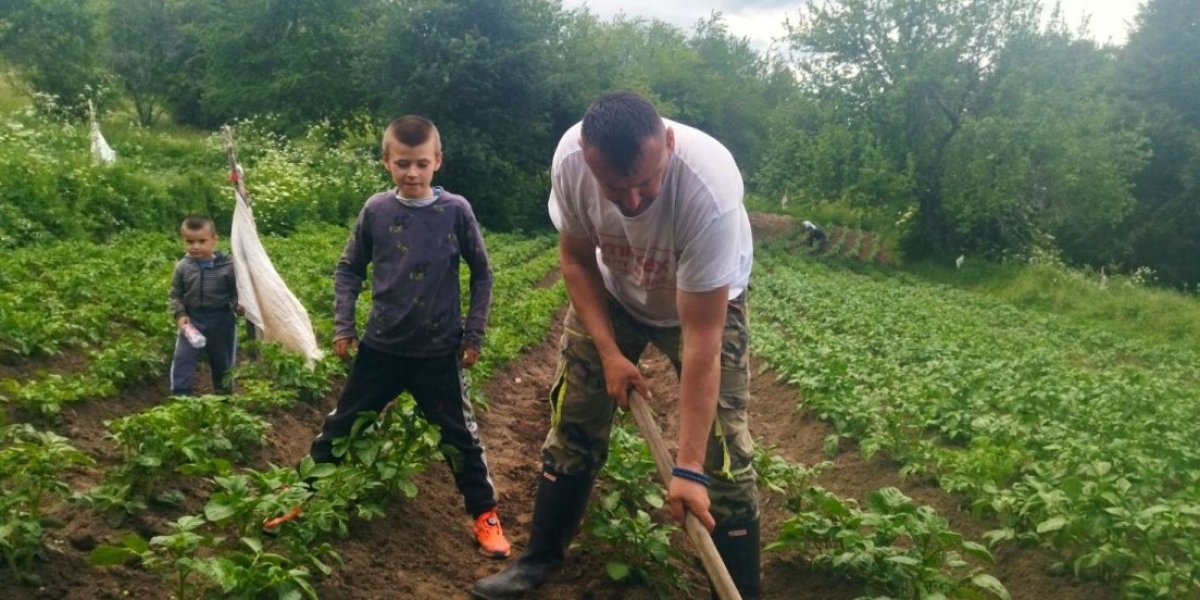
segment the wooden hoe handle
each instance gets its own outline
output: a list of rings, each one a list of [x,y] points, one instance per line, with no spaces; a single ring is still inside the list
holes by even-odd
[[[715,591],[721,600],[742,600],[734,584],[727,569],[719,554],[708,530],[693,514],[685,511],[685,529],[698,553]],[[635,390],[630,390],[629,403],[631,411],[641,433],[648,443],[664,485],[668,485],[672,476],[673,460],[661,436],[660,430],[645,400]]]

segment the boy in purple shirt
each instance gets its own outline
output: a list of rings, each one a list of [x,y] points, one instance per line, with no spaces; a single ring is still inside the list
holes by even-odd
[[[492,274],[482,234],[467,200],[430,184],[442,161],[440,136],[434,124],[421,116],[407,116],[394,120],[385,131],[381,144],[382,160],[396,187],[371,197],[363,207],[335,270],[335,317],[334,352],[345,361],[357,350],[350,374],[335,410],[327,416],[320,435],[313,441],[309,454],[318,462],[336,462],[332,440],[347,435],[360,412],[378,412],[405,390],[411,393],[424,417],[440,428],[443,447],[448,445],[459,455],[447,460],[468,511],[475,520],[474,531],[483,553],[496,559],[509,556],[511,548],[500,527],[496,496],[460,368],[473,366],[478,360],[491,301]],[[355,321],[355,305],[370,263],[374,263],[373,307],[360,344]],[[470,303],[464,326],[460,305],[459,261],[465,261],[470,270]]]

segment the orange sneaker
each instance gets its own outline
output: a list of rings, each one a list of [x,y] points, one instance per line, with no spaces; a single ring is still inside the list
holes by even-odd
[[[297,519],[302,513],[302,506],[294,506],[283,515],[278,517],[265,519],[263,523],[263,529],[268,532],[271,532],[284,523]]]
[[[263,532],[274,535],[278,527],[284,523],[297,519],[303,513],[303,508],[300,504],[291,508],[284,514],[278,517],[272,518],[269,517],[263,520]],[[284,494],[292,489],[290,485],[284,485],[278,489],[276,493],[280,494]]]
[[[477,517],[474,524],[474,534],[482,552],[491,558],[500,559],[509,557],[511,553],[511,546],[505,537],[502,529],[497,511],[493,508]]]

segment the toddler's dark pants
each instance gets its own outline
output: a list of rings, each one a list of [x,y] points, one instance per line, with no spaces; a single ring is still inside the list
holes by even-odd
[[[181,329],[178,333],[170,373],[171,394],[181,396],[192,395],[197,365],[202,354],[207,354],[211,369],[214,392],[218,394],[229,394],[232,390],[232,379],[225,381],[227,374],[234,365],[237,351],[236,319],[233,310],[227,307],[217,309],[188,311],[188,319],[207,339],[205,347],[197,350],[190,344]]]

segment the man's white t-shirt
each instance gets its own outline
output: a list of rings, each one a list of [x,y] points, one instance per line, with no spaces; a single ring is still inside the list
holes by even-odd
[[[549,211],[556,228],[565,235],[588,239],[596,246],[599,266],[607,290],[638,320],[653,326],[675,326],[679,324],[675,290],[707,292],[729,284],[731,300],[740,294],[748,285],[753,259],[751,230],[743,202],[743,183],[735,161],[729,151],[714,138],[697,129],[665,119],[663,123],[674,131],[675,143],[661,193],[644,212],[630,218],[622,214],[617,206],[603,197],[595,177],[584,162],[579,122],[562,136],[553,159]]]

